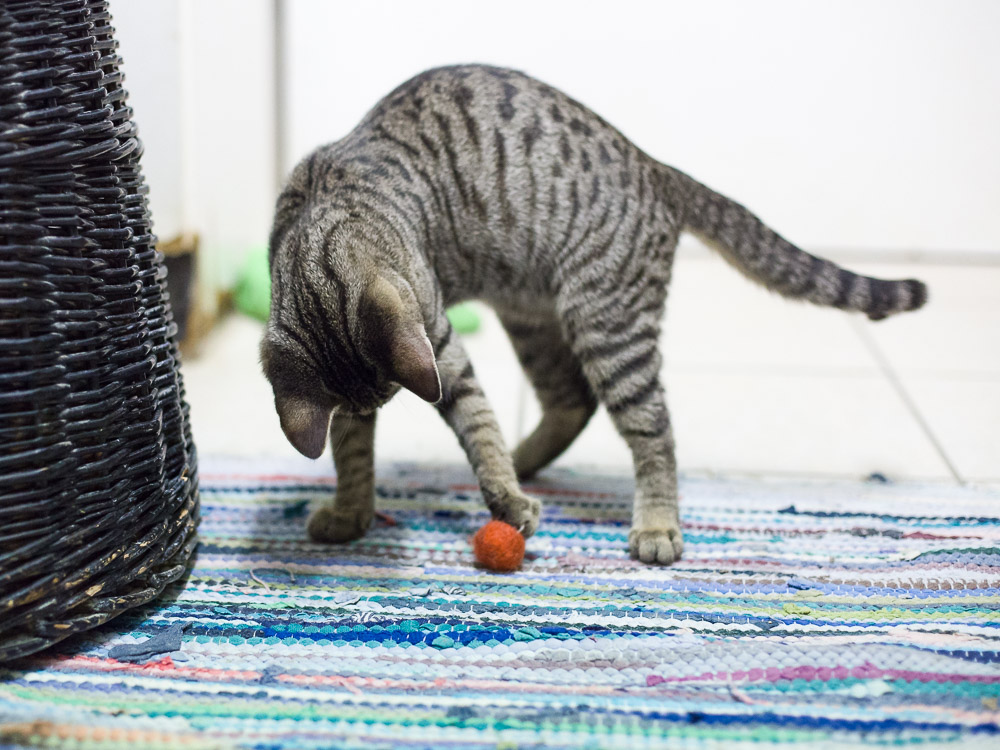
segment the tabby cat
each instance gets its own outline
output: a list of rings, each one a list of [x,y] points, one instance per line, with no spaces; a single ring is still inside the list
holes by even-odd
[[[260,350],[263,369],[272,386],[282,428],[293,446],[308,457],[318,458],[330,438],[339,482],[335,499],[312,513],[307,533],[318,541],[341,542],[364,535],[374,514],[373,441],[377,409],[404,387],[432,404],[456,434],[473,467],[490,513],[530,536],[538,525],[540,503],[520,490],[518,480],[530,477],[564,452],[602,403],[633,454],[636,485],[629,542],[631,554],[646,563],[670,564],[682,554],[673,432],[660,380],[659,330],[676,242],[682,229],[698,233],[749,278],[787,297],[863,313],[874,320],[924,305],[927,288],[917,280],[883,281],[854,274],[791,245],[742,206],[644,153],[599,116],[554,88],[513,70],[472,65],[434,69],[414,77],[386,96],[345,138],[315,151],[296,166],[278,200],[270,244],[272,307]],[[544,410],[539,424],[511,455],[467,356],[444,313],[448,306],[467,299],[482,299],[495,309]]]

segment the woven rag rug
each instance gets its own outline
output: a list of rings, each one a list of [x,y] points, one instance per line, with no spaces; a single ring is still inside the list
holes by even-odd
[[[466,468],[386,467],[379,474],[379,519],[365,538],[342,547],[305,542],[304,523],[309,506],[331,495],[335,482],[323,464],[266,465],[206,460],[203,473],[201,543],[191,574],[154,603],[30,658],[0,668],[0,733],[6,746],[97,748],[410,748],[690,747],[891,745],[1000,747],[1000,499],[995,492],[940,485],[689,479],[681,481],[686,547],[682,561],[666,569],[631,562],[625,550],[631,479],[555,472],[528,487],[547,504],[522,570],[507,576],[476,569],[467,539],[488,518]]]

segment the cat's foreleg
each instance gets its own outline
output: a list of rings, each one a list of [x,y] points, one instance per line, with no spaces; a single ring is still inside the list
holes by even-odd
[[[448,344],[436,355],[443,396],[436,408],[455,433],[475,472],[486,504],[495,519],[504,521],[520,530],[525,537],[531,536],[537,528],[541,502],[521,492],[511,456],[505,444],[494,413],[475,376],[473,368],[464,349],[456,339],[449,337]]]
[[[373,519],[375,490],[374,479],[374,444],[375,412],[365,415],[339,413],[334,415],[330,430],[330,436],[337,477],[336,497],[331,501],[320,506],[309,518],[307,529],[310,537],[319,542],[341,543],[361,537],[368,529]]]

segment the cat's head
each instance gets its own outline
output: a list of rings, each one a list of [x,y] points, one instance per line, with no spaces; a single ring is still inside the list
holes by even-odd
[[[369,413],[389,400],[402,387],[433,403],[441,399],[442,391],[433,349],[426,332],[420,309],[410,286],[401,276],[376,264],[371,258],[345,247],[313,251],[301,240],[286,236],[278,247],[272,246],[272,308],[260,349],[262,368],[273,389],[276,408],[284,434],[298,451],[314,459],[320,455],[325,447],[331,418],[335,411],[356,414]]]

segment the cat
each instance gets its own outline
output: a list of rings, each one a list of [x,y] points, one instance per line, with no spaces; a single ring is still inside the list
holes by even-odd
[[[364,535],[374,516],[373,443],[377,409],[403,387],[432,404],[455,433],[474,469],[489,512],[530,536],[538,526],[540,504],[518,486],[566,450],[602,403],[634,456],[635,488],[629,544],[631,555],[646,563],[670,564],[682,555],[674,440],[661,382],[659,333],[675,247],[682,229],[699,234],[745,276],[786,297],[867,314],[873,320],[921,307],[928,295],[920,280],[885,281],[860,276],[797,248],[771,230],[746,208],[644,153],[598,115],[559,91],[518,71],[466,64],[426,71],[391,91],[345,138],[316,150],[295,167],[278,199],[270,241],[271,311],[261,345],[261,365],[271,384],[282,429],[295,449],[315,459],[331,440],[338,481],[336,498],[316,509],[307,522],[313,540],[338,543]],[[495,310],[544,409],[539,424],[510,454],[470,362],[445,315],[446,307],[469,298],[485,301]]]

